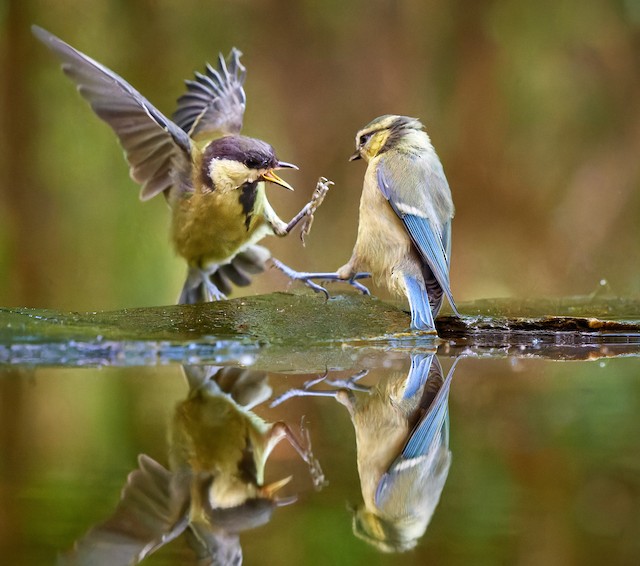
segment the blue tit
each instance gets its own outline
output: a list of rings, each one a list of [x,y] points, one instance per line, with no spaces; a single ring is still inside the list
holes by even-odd
[[[451,241],[451,224],[454,214],[454,207],[450,190],[441,163],[421,122],[415,118],[393,115],[385,115],[375,119],[356,134],[356,152],[351,156],[351,160],[363,159],[368,162],[360,204],[357,239],[349,262],[333,273],[298,273],[280,264],[277,265],[293,279],[303,280],[317,291],[323,289],[310,279],[343,280],[353,283],[366,275],[360,270],[367,270],[393,292],[408,297],[411,313],[411,325],[413,329],[431,331],[435,329],[434,319],[440,310],[445,295],[454,313],[458,314],[451,291],[449,276]]]
[[[320,183],[311,201],[287,224],[278,217],[266,197],[265,181],[293,190],[291,186],[276,174],[276,170],[298,167],[278,159],[272,146],[261,140],[240,135],[246,103],[243,85],[246,75],[245,68],[240,62],[241,52],[234,48],[226,61],[220,54],[217,70],[207,64],[204,74],[196,73],[195,80],[186,80],[187,92],[179,98],[173,120],[166,117],[124,79],[43,29],[33,25],[33,32],[62,62],[62,68],[97,115],[111,126],[124,149],[132,179],[141,185],[140,199],[145,201],[163,193],[172,211],[171,239],[177,254],[187,261],[188,275],[179,299],[180,304],[223,299],[233,285],[249,285],[250,275],[263,271],[270,255],[267,249],[256,244],[266,235],[286,236],[302,219],[308,221],[329,187]]]
[[[307,383],[304,389],[292,389],[274,400],[272,407],[293,397],[302,396],[333,397],[348,409],[355,432],[358,473],[360,480],[363,503],[353,509],[353,534],[385,552],[401,552],[413,548],[425,532],[440,499],[450,468],[448,397],[456,362],[452,366],[445,380],[439,361],[434,354],[412,354],[409,374],[394,373],[384,377],[372,388],[355,382],[367,372],[361,373],[346,381],[332,380],[324,377]],[[326,390],[310,389],[321,382],[340,389]]]
[[[138,457],[139,467],[130,473],[115,513],[105,521],[89,530],[61,560],[61,564],[115,565],[136,564],[182,534],[199,559],[208,564],[240,564],[243,556],[238,534],[267,523],[277,507],[295,502],[295,496],[280,498],[276,494],[292,477],[264,484],[265,465],[273,448],[285,437],[310,467],[316,489],[325,483],[320,466],[313,456],[309,445],[303,446],[285,422],[267,423],[250,410],[272,396],[266,373],[231,367],[195,366],[184,368],[189,388],[188,398],[177,405],[170,429],[169,470],[145,454]]]
[[[448,397],[455,364],[444,380],[441,366],[435,355],[412,355],[410,372],[405,378],[384,380],[376,386],[368,397],[343,389],[336,398],[349,410],[356,434],[358,471],[360,478],[363,503],[354,509],[353,528],[355,535],[385,552],[402,552],[415,547],[427,528],[435,511],[448,476],[451,460],[449,441]]]

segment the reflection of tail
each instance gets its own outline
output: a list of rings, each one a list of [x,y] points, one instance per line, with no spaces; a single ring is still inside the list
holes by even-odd
[[[210,271],[191,268],[177,303],[182,304],[193,304],[211,301],[231,293],[234,286],[244,287],[251,283],[251,276],[265,271],[267,262],[272,256],[267,248],[257,245],[253,245],[248,247],[233,258],[230,263],[220,266],[216,266]]]
[[[405,285],[411,311],[411,327],[420,330],[433,330],[435,327],[428,295],[427,290],[423,282],[409,275],[404,275]]]
[[[190,391],[190,395],[194,395],[201,390],[206,390],[209,395],[228,394],[237,403],[246,409],[250,410],[269,399],[273,393],[266,372],[234,367],[208,366],[194,366],[184,365],[183,369]]]

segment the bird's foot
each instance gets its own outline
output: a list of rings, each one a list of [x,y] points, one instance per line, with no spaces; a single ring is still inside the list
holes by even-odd
[[[332,387],[351,390],[351,391],[370,392],[370,387],[365,385],[361,385],[357,382],[368,374],[370,370],[362,370],[346,379],[324,379],[324,383]],[[320,381],[316,379],[311,381],[317,383]],[[308,382],[304,384],[306,388],[308,383],[312,382]]]
[[[322,292],[328,300],[330,295],[327,289],[321,285],[312,280],[317,279],[323,281],[341,281],[349,284],[365,295],[371,295],[367,287],[356,280],[370,277],[370,273],[362,272],[357,273],[346,279],[340,276],[335,272],[298,272],[287,266],[277,259],[272,258],[273,264],[287,276],[292,280],[296,280],[301,281],[316,292]]]
[[[320,463],[314,455],[312,450],[311,439],[308,428],[306,426],[304,415],[301,419],[300,428],[300,433],[303,444],[303,451],[301,455],[304,461],[307,463],[314,487],[318,491],[328,484]]]
[[[368,370],[363,370],[346,379],[328,379],[328,371],[314,379],[306,381],[301,388],[293,388],[288,390],[273,400],[269,407],[273,408],[294,397],[336,397],[340,390],[358,391],[367,393],[372,389],[368,386],[357,383],[359,380],[368,374]],[[320,383],[330,386],[335,389],[318,390],[311,388]]]
[[[306,464],[307,464],[315,489],[319,490],[327,484],[325,477],[320,464],[313,454],[310,435],[308,430],[305,425],[304,417],[302,417],[300,428],[300,440],[294,433],[287,423],[280,421],[274,424],[269,434],[278,442],[280,438],[286,438],[294,449]]]
[[[210,277],[208,273],[202,271],[202,281],[205,298],[205,300],[209,302],[225,300],[227,298],[225,294],[212,282]]]
[[[305,238],[310,232],[314,219],[314,215],[316,211],[322,203],[331,186],[335,183],[324,177],[320,177],[317,183],[317,185],[307,206],[308,208],[303,220],[300,235],[301,240],[304,246],[305,244]]]
[[[303,245],[305,244],[305,237],[309,234],[314,218],[315,213],[323,201],[330,188],[334,183],[324,177],[320,177],[310,200],[287,225],[283,225],[279,230],[276,230],[276,234],[283,236],[289,233],[289,232],[302,221],[301,238]]]

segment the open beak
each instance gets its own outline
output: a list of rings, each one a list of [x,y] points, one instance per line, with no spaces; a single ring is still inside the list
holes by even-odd
[[[286,168],[290,169],[299,170],[299,169],[295,164],[287,163],[289,162],[278,161],[276,166],[275,169],[282,169]]]
[[[271,169],[262,175],[262,179],[279,185],[288,190],[294,191],[294,188],[281,178],[277,175],[273,169]],[[298,168],[294,165],[282,162],[278,162],[278,168],[293,168],[297,169]]]
[[[259,489],[259,496],[270,499],[274,499],[275,493],[281,489],[292,480],[292,475],[264,486]]]
[[[362,157],[360,153],[359,148],[355,153],[350,156],[349,160],[350,162],[353,161],[361,159]]]

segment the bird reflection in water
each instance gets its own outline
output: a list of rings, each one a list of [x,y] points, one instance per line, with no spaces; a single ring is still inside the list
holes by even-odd
[[[456,360],[445,378],[439,361],[434,354],[413,354],[408,375],[392,374],[383,378],[374,386],[370,387],[358,383],[365,371],[346,381],[329,380],[326,376],[307,383],[304,389],[291,390],[276,399],[271,406],[277,405],[294,396],[332,396],[348,409],[355,430],[357,449],[357,463],[363,502],[353,509],[353,534],[384,552],[401,552],[413,549],[424,534],[439,501],[450,467],[448,397]],[[311,389],[322,382],[335,388],[331,390]]]
[[[93,528],[60,560],[61,564],[117,565],[136,564],[183,533],[199,564],[242,564],[242,554],[239,533],[268,523],[277,507],[295,502],[296,496],[280,498],[275,494],[290,481],[291,476],[266,484],[264,480],[265,465],[274,447],[285,437],[308,466],[315,488],[320,490],[325,480],[319,464],[312,454],[308,433],[301,424],[301,441],[285,422],[267,423],[251,410],[271,397],[272,391],[265,373],[242,368],[184,367],[189,389],[188,398],[177,405],[170,431],[169,470],[145,454],[139,455],[139,467],[130,473],[114,514],[103,523]]]

